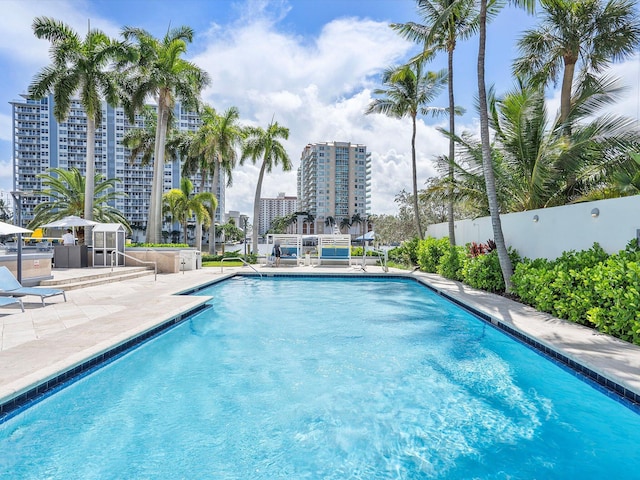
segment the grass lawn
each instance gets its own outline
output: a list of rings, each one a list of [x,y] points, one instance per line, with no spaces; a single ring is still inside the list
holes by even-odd
[[[202,263],[203,268],[204,267],[218,267],[222,266],[233,267],[240,267],[244,264],[240,261],[223,261],[225,262],[217,261],[208,261]]]

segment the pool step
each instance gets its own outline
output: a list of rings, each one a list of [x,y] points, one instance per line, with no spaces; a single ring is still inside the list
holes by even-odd
[[[117,282],[149,275],[154,275],[154,270],[144,267],[128,267],[125,269],[119,269],[115,272],[108,269],[104,271],[96,270],[92,270],[90,274],[85,274],[74,277],[73,276],[59,279],[55,279],[55,269],[53,279],[41,281],[40,286],[59,288],[66,291],[104,284]]]

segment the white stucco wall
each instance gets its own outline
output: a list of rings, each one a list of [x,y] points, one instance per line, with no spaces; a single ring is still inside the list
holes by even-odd
[[[636,238],[640,229],[640,195],[592,202],[501,215],[501,221],[506,244],[514,248],[524,257],[556,259],[563,251],[588,249],[597,241],[608,253],[614,253],[624,248],[631,239]],[[483,243],[494,238],[490,217],[483,217],[471,220],[456,221],[456,244],[461,245],[474,241]],[[448,237],[448,223],[429,225],[426,235],[437,238]],[[599,209],[599,215],[595,218],[591,214],[593,209]],[[534,216],[538,216],[538,222],[534,221]]]

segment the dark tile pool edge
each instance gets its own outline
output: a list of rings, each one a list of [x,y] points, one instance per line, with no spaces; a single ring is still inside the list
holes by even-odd
[[[47,397],[70,382],[75,381],[90,373],[95,369],[115,360],[132,349],[162,333],[166,330],[181,323],[188,318],[210,307],[205,302],[187,310],[119,344],[115,345],[107,350],[86,360],[80,364],[61,373],[19,394],[0,404],[0,425],[31,405]]]

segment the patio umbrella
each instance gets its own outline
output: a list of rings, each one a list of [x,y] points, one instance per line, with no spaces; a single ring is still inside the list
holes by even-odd
[[[370,231],[365,234],[360,236],[355,239],[357,241],[362,241],[363,239],[367,241],[371,241],[375,239],[375,233],[374,231]]]
[[[8,235],[20,233],[29,233],[33,231],[28,229],[27,229],[14,225],[9,224],[4,222],[0,222],[0,235]]]
[[[71,215],[47,224],[40,225],[41,228],[61,228],[80,227],[93,226],[99,224],[99,222],[97,222],[79,217],[80,216]]]
[[[68,228],[72,229],[73,235],[75,238],[76,234],[76,228],[81,227],[89,227],[101,224],[101,223],[90,220],[85,219],[74,215],[70,215],[44,225],[39,226],[42,228]]]

